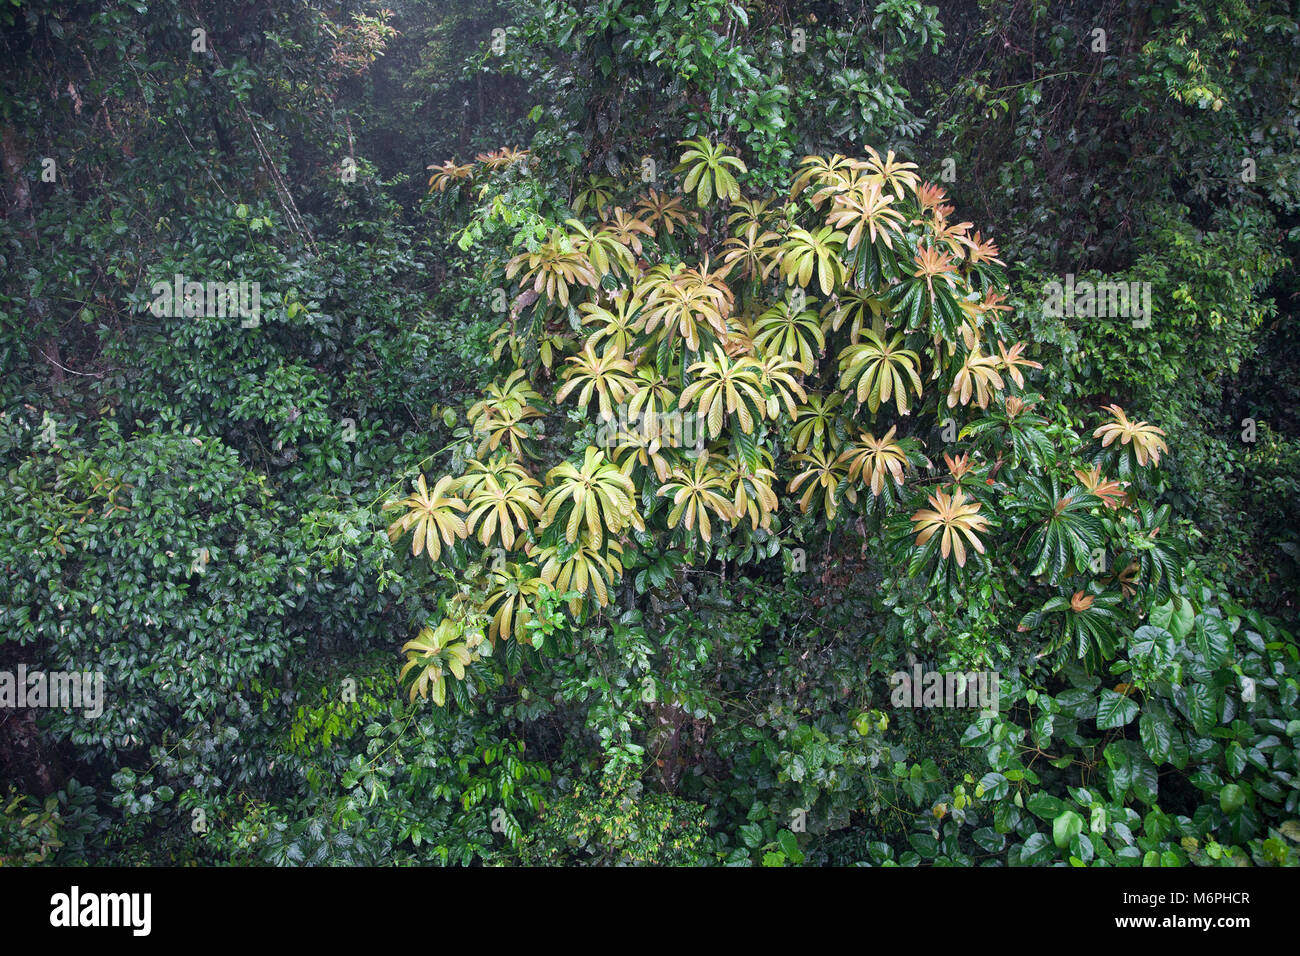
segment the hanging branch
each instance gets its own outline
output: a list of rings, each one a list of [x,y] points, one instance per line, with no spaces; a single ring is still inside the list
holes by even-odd
[[[251,137],[263,165],[276,189],[277,195],[293,229],[307,244],[315,255],[320,254],[312,234],[296,205],[290,190],[259,133],[254,122],[239,98],[235,96],[235,101],[251,135]],[[225,66],[212,42],[211,33],[204,28],[207,36],[208,47],[218,67],[224,71]]]

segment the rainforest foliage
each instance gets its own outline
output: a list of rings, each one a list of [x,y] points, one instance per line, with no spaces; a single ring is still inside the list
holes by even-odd
[[[1300,648],[1297,644],[1300,175],[1300,18],[1281,0],[924,3],[725,0],[317,3],[253,0],[82,5],[16,0],[2,7],[0,319],[0,863],[1286,866],[1300,864]],[[102,714],[5,698],[19,672],[103,674]]]

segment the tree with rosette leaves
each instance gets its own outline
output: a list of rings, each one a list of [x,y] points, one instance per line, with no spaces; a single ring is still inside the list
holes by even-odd
[[[1176,586],[1178,546],[1167,516],[1143,496],[1166,448],[1160,430],[1114,406],[1092,440],[1028,389],[1039,364],[1016,332],[997,247],[953,218],[943,192],[893,153],[805,158],[789,195],[745,196],[745,165],[721,143],[702,137],[685,144],[678,196],[663,182],[647,195],[603,180],[532,249],[501,251],[505,279],[519,277],[522,310],[570,314],[570,332],[546,330],[570,356],[551,394],[543,395],[549,367],[513,359],[473,415],[491,450],[510,462],[509,474],[485,475],[480,463],[454,486],[467,509],[462,535],[454,503],[437,504],[453,539],[430,556],[464,570],[495,641],[519,641],[520,623],[552,584],[563,589],[579,627],[636,607],[645,588],[620,587],[622,567],[675,567],[674,575],[637,576],[664,592],[675,589],[686,569],[762,562],[775,556],[796,528],[811,543],[852,537],[889,582],[919,581],[899,590],[918,609],[928,601],[959,602],[964,591],[994,582],[1004,596],[1002,626],[1021,640],[1015,659],[1030,669],[1076,660],[1101,668],[1119,646],[1111,632]],[[689,222],[684,196],[702,209],[697,245],[686,256],[675,238]],[[634,232],[602,223],[605,208],[639,210]],[[485,551],[496,543],[520,557],[488,574]],[[410,498],[394,532],[419,525],[423,502]],[[683,415],[700,440],[687,443],[661,419]],[[547,469],[544,487],[526,452],[536,448]],[[599,448],[586,429],[595,412],[603,421]],[[530,441],[535,427],[565,440]],[[944,479],[932,464],[941,454],[949,467]],[[1098,554],[1123,566],[1099,571]]]

